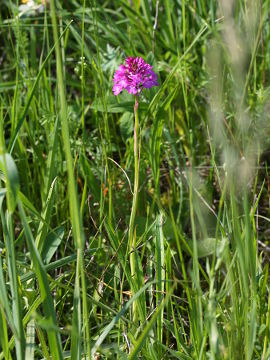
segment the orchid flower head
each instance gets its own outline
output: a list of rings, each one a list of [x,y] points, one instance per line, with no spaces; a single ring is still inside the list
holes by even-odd
[[[135,95],[141,93],[144,88],[149,88],[159,85],[157,79],[158,77],[156,73],[152,70],[152,66],[144,61],[142,57],[126,57],[125,64],[121,64],[114,74],[113,83],[114,81],[113,91],[114,95],[117,95],[123,91],[124,89],[128,91],[128,93]]]

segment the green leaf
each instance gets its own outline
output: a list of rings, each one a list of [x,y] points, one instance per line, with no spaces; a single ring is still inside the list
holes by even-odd
[[[0,188],[0,210],[2,208],[2,204],[7,191],[6,188],[2,188],[1,190]]]
[[[40,256],[35,244],[31,230],[27,221],[25,213],[21,202],[19,200],[18,204],[21,220],[25,230],[25,236],[28,248],[30,252],[33,263],[33,267],[38,281],[42,301],[43,305],[43,309],[45,317],[44,321],[45,321],[51,326],[47,328],[48,341],[52,357],[52,358],[59,359],[63,359],[62,351],[62,347],[61,343],[59,330],[57,326],[56,315],[52,296],[48,281],[46,270]]]
[[[92,356],[94,356],[96,351],[103,342],[109,333],[118,322],[124,314],[130,307],[133,303],[148,287],[154,283],[156,282],[154,281],[150,281],[139,290],[123,307],[119,312],[112,320],[104,329],[94,345],[91,352]]]
[[[121,117],[119,122],[120,124],[120,129],[122,138],[125,143],[132,135],[133,133],[134,122],[133,121],[133,114],[128,112],[125,112]]]
[[[160,304],[163,297],[164,291],[165,271],[164,248],[164,238],[162,229],[163,223],[163,218],[161,214],[157,216],[156,223],[156,247],[155,251],[156,261],[156,277],[157,281],[156,286],[156,307]],[[162,344],[163,331],[162,333],[163,327],[163,314],[164,312],[162,308],[158,317],[157,318],[157,340]],[[161,349],[159,345],[158,350],[159,357],[161,357]]]
[[[156,309],[153,315],[144,328],[140,336],[135,344],[133,349],[128,358],[130,360],[136,359],[138,354],[140,350],[147,338],[149,332],[154,325],[160,315],[170,298],[174,290],[175,286],[172,286],[171,290],[170,291],[162,301]]]
[[[5,315],[1,307],[0,309],[0,332],[1,334],[0,339],[0,343],[2,347],[5,358],[6,359],[11,359],[11,355],[9,351],[8,340],[8,334],[7,323]]]
[[[46,239],[48,229],[46,224],[49,223],[51,215],[52,209],[54,203],[55,191],[56,182],[57,178],[55,178],[52,182],[52,183],[48,192],[46,202],[44,206],[41,216],[44,221],[41,221],[38,228],[37,235],[35,241],[37,248],[41,253],[44,245],[45,237]]]
[[[56,46],[68,29],[72,21],[66,26],[66,27],[58,39],[50,50],[47,56],[41,66],[38,73],[34,83],[33,86],[29,92],[25,106],[23,112],[15,130],[10,140],[8,150],[12,153],[15,144],[20,130],[26,118],[27,113],[33,98],[36,89],[42,74],[45,67],[54,51]]]
[[[99,99],[97,101],[93,101],[93,102],[90,108],[97,111],[111,113],[124,113],[128,112],[133,114],[134,112],[134,100],[132,101],[122,101],[120,104],[117,100],[116,97],[112,98],[113,97],[110,97],[106,106],[105,108],[101,101],[103,100]],[[145,111],[147,108],[147,104],[140,101],[139,105],[140,111]]]
[[[33,319],[27,324],[26,337],[26,346],[25,355],[25,359],[30,360],[34,360],[35,344],[35,322]]]
[[[200,240],[198,240],[197,243],[198,258],[203,258],[211,255],[215,253],[215,249],[218,256],[220,252],[223,249],[226,242],[226,238],[222,239],[210,238],[211,237]],[[187,244],[188,243],[191,248],[193,243],[189,240],[187,240]]]
[[[64,236],[64,228],[65,227],[61,226],[48,234],[45,240],[41,255],[41,257],[44,263],[47,264],[49,263],[56,251],[62,240]]]
[[[19,179],[18,171],[15,163],[11,155],[10,154],[0,155],[0,169],[3,173],[3,178],[6,183],[8,198],[9,203],[11,208],[10,210],[13,212],[16,206],[17,200],[18,195],[20,186]]]
[[[45,265],[44,267],[46,271],[46,272],[54,270],[58,268],[60,268],[76,260],[77,255],[76,254],[72,254],[72,255],[67,256],[49,264]],[[36,274],[33,272],[27,272],[27,273],[22,275],[21,278],[21,283],[23,283],[33,278],[36,278]],[[96,249],[91,249],[91,251],[96,251]]]

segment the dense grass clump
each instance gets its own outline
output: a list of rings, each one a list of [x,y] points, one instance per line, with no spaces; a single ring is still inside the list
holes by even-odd
[[[0,15],[0,249],[0,359],[270,359],[269,234],[269,151],[270,37],[268,0],[150,1],[146,0],[82,1],[71,0],[17,1],[2,0]],[[124,92],[114,97],[112,90],[114,73],[127,56],[142,57],[158,75],[159,86],[144,90],[138,97],[138,112],[134,111],[134,95]]]

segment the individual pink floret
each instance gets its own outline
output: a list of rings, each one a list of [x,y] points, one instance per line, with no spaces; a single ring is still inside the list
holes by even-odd
[[[125,59],[125,64],[120,65],[117,71],[115,72],[113,80],[114,83],[113,90],[114,95],[118,95],[124,89],[128,91],[128,93],[136,95],[136,94],[140,94],[143,88],[149,88],[159,85],[157,79],[158,77],[156,73],[152,70],[152,66],[144,62],[143,58],[139,57],[129,57]]]

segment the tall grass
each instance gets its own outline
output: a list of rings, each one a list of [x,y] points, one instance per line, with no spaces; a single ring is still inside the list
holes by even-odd
[[[268,174],[269,150],[269,23],[269,0],[171,1],[58,1],[54,0],[22,8],[20,2],[2,1],[0,16],[0,170],[1,179],[0,200],[0,359],[262,359],[270,358],[269,327],[270,321],[269,270],[269,178]],[[151,64],[159,76],[159,87],[147,90],[140,96],[136,131],[140,140],[140,154],[134,153],[134,98],[125,92],[116,97],[112,93],[112,75],[126,56],[139,56]]]

